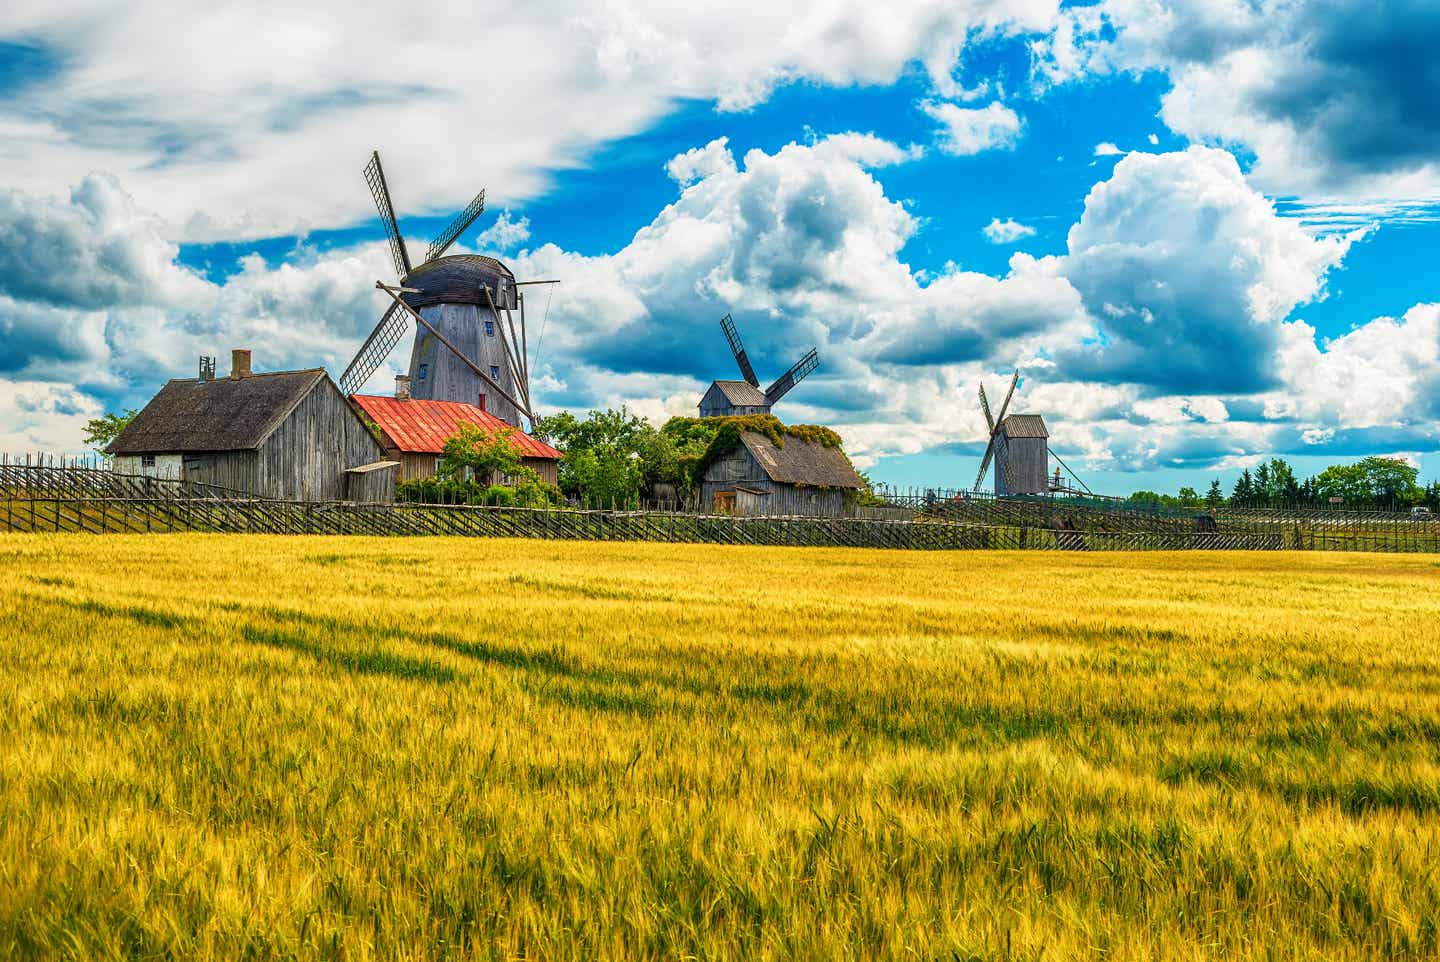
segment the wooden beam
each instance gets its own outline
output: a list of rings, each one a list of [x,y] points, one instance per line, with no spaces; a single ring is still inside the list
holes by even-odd
[[[488,286],[482,286],[481,289],[484,293],[498,332],[501,343],[506,355],[508,365],[516,383],[517,389],[525,400],[526,412],[528,416],[529,398],[527,385],[515,356],[516,350],[506,336],[504,323]],[[510,333],[513,337],[513,326]]]

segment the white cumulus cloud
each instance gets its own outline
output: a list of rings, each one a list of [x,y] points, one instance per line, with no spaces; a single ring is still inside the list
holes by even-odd
[[[982,228],[982,232],[988,241],[994,244],[1001,245],[1012,244],[1024,238],[1034,236],[1036,232],[1035,228],[1018,222],[1012,218],[1008,218],[1002,221],[998,218],[992,218],[991,222]]]
[[[1019,140],[1023,127],[1023,121],[1015,111],[997,100],[982,108],[965,108],[953,103],[932,101],[921,104],[922,110],[940,125],[937,144],[944,153],[960,156],[974,155],[986,150],[1013,148]]]

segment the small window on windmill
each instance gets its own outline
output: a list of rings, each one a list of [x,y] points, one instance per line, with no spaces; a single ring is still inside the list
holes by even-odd
[[[491,364],[490,369],[490,375],[493,380],[498,380],[500,373],[499,367]]]
[[[428,372],[428,364],[422,364],[419,365],[418,372],[418,379],[423,381],[427,378]]]
[[[484,321],[485,333],[487,337],[494,337],[495,333],[494,322],[490,320]]]
[[[141,466],[147,468],[153,468],[156,464],[156,456],[152,454],[147,454],[141,456]]]

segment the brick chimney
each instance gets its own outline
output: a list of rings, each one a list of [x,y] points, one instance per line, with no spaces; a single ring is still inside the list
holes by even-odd
[[[233,349],[230,379],[237,380],[251,376],[251,349]]]
[[[407,375],[396,375],[395,380],[395,398],[401,400],[407,400],[411,399],[411,378]]]

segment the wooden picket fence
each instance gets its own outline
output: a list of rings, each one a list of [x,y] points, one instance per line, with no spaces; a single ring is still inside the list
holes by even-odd
[[[788,546],[862,547],[919,550],[990,549],[1033,550],[1276,550],[1291,546],[1278,536],[1117,532],[1090,533],[919,520],[895,521],[840,518],[714,516],[642,512],[421,505],[373,505],[266,501],[261,499],[153,498],[16,498],[13,491],[0,512],[5,530],[39,532],[133,533],[192,532],[405,536],[450,536]]]
[[[835,546],[930,550],[976,549],[1081,551],[1150,550],[1318,550],[1440,552],[1440,524],[1360,521],[1350,525],[1247,518],[1206,532],[1174,518],[1156,519],[1150,526],[1123,511],[1108,520],[1100,510],[1067,510],[1062,517],[1032,505],[994,500],[931,515],[917,510],[909,520],[844,517],[744,517],[660,511],[544,509],[408,504],[382,505],[267,500],[232,491],[118,474],[100,468],[29,464],[0,460],[0,530],[16,532],[154,533],[177,532],[477,537],[788,546]]]

